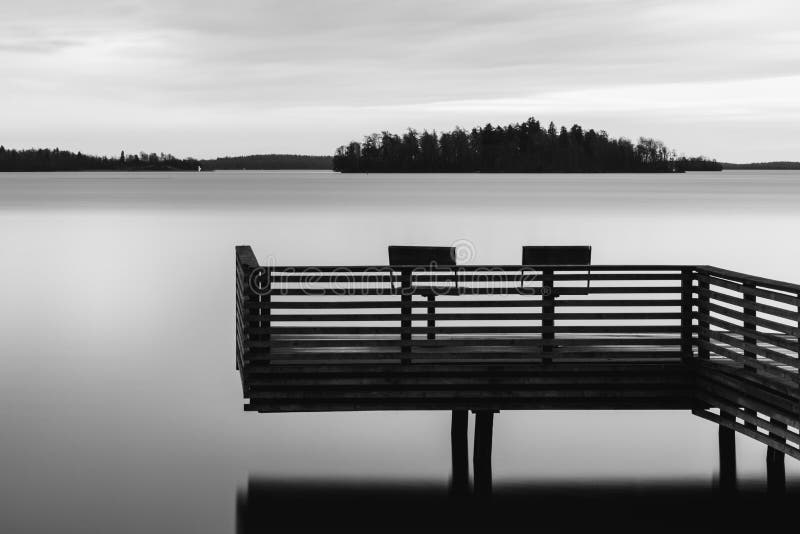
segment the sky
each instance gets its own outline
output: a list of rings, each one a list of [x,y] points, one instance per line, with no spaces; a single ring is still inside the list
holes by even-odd
[[[533,115],[543,123],[601,129],[613,136],[658,138],[679,152],[730,161],[800,160],[800,3],[795,0],[420,0],[139,0],[27,0],[0,4],[0,143],[8,147],[56,147],[98,154],[147,151],[199,157],[261,153],[331,154],[336,147],[375,131],[434,130],[520,122]]]

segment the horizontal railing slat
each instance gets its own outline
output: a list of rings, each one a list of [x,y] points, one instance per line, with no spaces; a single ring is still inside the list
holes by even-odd
[[[385,314],[272,314],[270,317],[273,322],[322,321],[357,321],[361,322],[382,321],[399,321],[404,320],[425,321],[434,319],[444,321],[494,321],[498,320],[511,321],[524,321],[548,319],[573,321],[578,320],[667,320],[680,319],[681,314],[677,312],[616,312],[572,313],[524,313],[512,314],[454,313],[429,313],[405,314],[397,313]],[[247,320],[252,321],[261,319],[258,315],[248,314]]]
[[[431,287],[415,286],[409,289],[391,288],[359,287],[354,288],[340,287],[309,287],[300,289],[273,287],[263,293],[272,297],[287,296],[337,296],[341,297],[352,296],[386,296],[417,295],[426,296],[432,294],[439,296],[483,295],[505,295],[540,296],[540,288],[500,287],[457,287],[453,286],[441,287]],[[671,286],[649,286],[645,287],[627,286],[621,286],[557,287],[558,295],[608,294],[680,294],[681,286]]]
[[[278,300],[263,303],[253,302],[246,303],[246,308],[283,309],[364,309],[399,308],[399,301],[395,300],[346,300],[316,301],[296,300],[292,301]],[[680,307],[681,303],[680,299],[560,299],[556,301],[557,307]],[[494,300],[472,300],[467,298],[455,300],[436,300],[435,308],[515,308],[522,307],[541,308],[543,304],[541,298],[527,300],[516,299]],[[419,300],[404,303],[402,307],[427,308],[432,305],[427,301]]]
[[[556,341],[530,338],[487,339],[483,338],[467,339],[469,338],[432,340],[422,339],[341,339],[297,339],[284,341],[279,339],[267,341],[246,341],[246,346],[256,348],[281,347],[368,347],[372,346],[379,347],[395,346],[400,347],[436,347],[459,346],[526,346],[535,347],[555,344],[561,346],[579,345],[598,346],[633,345],[655,345],[660,346],[681,344],[679,338],[648,337],[632,339],[628,338],[618,339],[598,338],[592,339],[565,339]]]
[[[599,264],[585,265],[552,265],[492,264],[445,266],[437,266],[430,268],[426,265],[412,265],[331,265],[327,266],[315,265],[293,265],[271,266],[270,270],[274,273],[294,273],[312,270],[322,273],[333,273],[347,271],[358,273],[364,273],[384,271],[399,272],[405,270],[453,271],[454,269],[460,272],[502,270],[500,271],[513,271],[528,270],[541,271],[545,269],[557,271],[585,271],[589,269],[594,272],[609,271],[618,271],[622,272],[633,271],[669,271],[680,272],[687,269],[695,269],[695,266],[687,265],[641,265],[637,264],[619,265]]]
[[[410,274],[412,283],[448,282],[462,284],[504,282],[516,284],[541,281],[541,273],[537,271],[523,272],[501,271],[483,271],[440,273],[433,273],[423,271]],[[401,274],[392,272],[358,273],[344,272],[333,274],[325,274],[312,272],[282,273],[270,272],[269,279],[272,284],[302,284],[321,283],[384,284],[399,283]],[[608,281],[675,281],[681,278],[681,274],[665,273],[593,273],[575,274],[555,273],[551,276],[553,281],[585,281],[589,280],[597,282]]]
[[[392,334],[398,335],[402,333],[421,334],[433,333],[444,334],[501,334],[550,332],[559,333],[614,333],[618,334],[629,333],[649,334],[656,333],[673,333],[677,334],[681,332],[680,326],[646,326],[624,327],[611,325],[607,326],[553,326],[549,327],[537,326],[505,326],[438,326],[434,327],[422,326],[403,327],[398,326],[272,326],[265,328],[254,328],[250,331],[256,334]]]
[[[284,351],[273,349],[268,352],[252,351],[247,354],[248,369],[260,362],[267,362],[271,369],[277,368],[276,364],[293,366],[311,361],[315,364],[354,362],[360,371],[366,361],[372,362],[390,360],[396,362],[407,360],[418,366],[425,362],[442,361],[457,362],[458,366],[483,362],[489,362],[495,365],[505,362],[528,362],[545,358],[556,360],[562,367],[566,361],[575,360],[602,362],[605,366],[610,362],[628,362],[627,365],[641,366],[643,359],[650,363],[679,361],[682,353],[675,348],[664,347],[654,350],[598,350],[594,347],[561,347],[545,352],[539,348],[534,347],[524,351],[512,351],[502,350],[474,352],[466,350],[456,352],[415,350],[411,352],[382,352],[378,351],[338,353],[334,352]]]

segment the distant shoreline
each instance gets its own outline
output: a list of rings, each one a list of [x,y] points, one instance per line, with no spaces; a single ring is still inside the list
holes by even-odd
[[[267,154],[216,158],[210,159],[178,158],[170,154],[144,153],[132,154],[122,151],[118,157],[98,156],[56,149],[8,149],[0,144],[0,172],[120,171],[125,172],[189,172],[221,170],[333,170],[333,156],[320,156],[289,154]]]
[[[112,172],[184,172],[238,170],[263,171],[339,171],[364,173],[365,169],[354,170],[334,169],[334,157],[329,156],[290,154],[269,154],[238,156],[227,156],[211,159],[177,158],[168,154],[142,153],[133,155],[122,152],[119,158],[95,156],[56,149],[36,149],[14,150],[0,146],[0,172],[87,172],[91,171]],[[474,174],[489,173],[534,174],[545,172],[553,172],[561,174],[573,174],[577,172],[587,172],[593,174],[616,173],[640,173],[645,172],[666,173],[708,170],[800,170],[800,161],[772,161],[744,163],[714,162],[718,169],[694,168],[692,164],[682,168],[665,165],[659,168],[647,170],[641,169],[597,171],[533,171],[521,169],[470,169],[446,171],[439,169],[438,173]],[[365,172],[384,173],[425,172],[420,170],[386,168],[382,169],[372,169]]]
[[[800,170],[800,162],[790,161],[774,161],[772,162],[760,162],[736,164],[723,162],[721,163],[723,170]]]

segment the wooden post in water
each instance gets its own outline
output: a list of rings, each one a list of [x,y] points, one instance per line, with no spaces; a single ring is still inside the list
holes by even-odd
[[[733,429],[720,425],[719,428],[719,483],[721,492],[728,494],[735,492],[736,488],[737,471],[736,464],[735,433]],[[730,416],[726,418],[732,419]],[[723,417],[726,414],[722,413]]]
[[[465,495],[469,493],[469,469],[468,446],[468,410],[453,410],[451,417],[451,450],[452,464],[451,493],[455,495]]]
[[[542,269],[542,314],[552,316],[549,318],[543,318],[541,323],[543,328],[542,335],[543,344],[542,349],[543,353],[552,353],[554,348],[552,341],[554,340],[554,319],[551,318],[555,311],[554,277],[554,273],[553,269]],[[543,363],[551,363],[553,358],[543,357]]]
[[[491,464],[492,446],[493,422],[494,411],[488,410],[480,410],[475,412],[475,425],[474,448],[473,453],[475,494],[479,496],[487,496],[491,494],[492,488],[492,468]]]
[[[768,492],[772,495],[781,495],[785,493],[785,472],[784,453],[768,446],[766,455],[767,469],[767,480]]]

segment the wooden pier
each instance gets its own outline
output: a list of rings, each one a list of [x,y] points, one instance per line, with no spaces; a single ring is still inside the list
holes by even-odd
[[[250,246],[236,247],[236,366],[241,376],[246,411],[266,412],[366,410],[453,410],[453,467],[464,465],[467,411],[476,412],[475,479],[490,477],[492,415],[503,410],[564,409],[686,409],[720,426],[720,443],[733,444],[733,431],[767,444],[772,480],[782,477],[784,454],[800,460],[800,359],[800,285],[770,280],[708,266],[656,265],[322,266],[260,266]],[[721,459],[732,456],[721,448]]]

